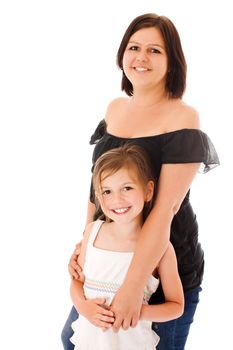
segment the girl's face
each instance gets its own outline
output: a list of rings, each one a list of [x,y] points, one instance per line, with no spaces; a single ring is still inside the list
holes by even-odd
[[[111,175],[105,177],[103,172],[103,179],[101,182],[101,189],[97,193],[97,197],[100,203],[102,210],[107,217],[118,223],[129,223],[137,219],[140,224],[142,223],[142,212],[145,202],[151,200],[153,193],[153,181],[148,182],[147,186],[143,186],[137,177],[138,176],[133,175],[133,171],[129,171],[130,170],[123,168]]]
[[[159,30],[153,27],[141,29],[134,33],[129,40],[128,44],[126,47],[123,58],[123,69],[126,76],[132,84],[134,89],[138,87],[151,88],[161,85],[165,89],[165,84],[168,65],[168,61],[163,38]]]

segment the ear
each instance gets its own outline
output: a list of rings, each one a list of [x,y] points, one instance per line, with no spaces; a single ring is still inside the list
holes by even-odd
[[[151,179],[147,184],[146,188],[145,201],[145,202],[149,202],[152,198],[154,193],[154,189],[155,185],[153,181]]]

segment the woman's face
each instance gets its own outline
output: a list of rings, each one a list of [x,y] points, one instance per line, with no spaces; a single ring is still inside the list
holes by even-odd
[[[137,88],[154,88],[160,86],[165,89],[166,76],[168,67],[168,61],[163,38],[159,30],[153,26],[149,28],[144,28],[139,30],[132,35],[126,47],[123,57],[123,69],[125,74],[133,86],[134,90]]]

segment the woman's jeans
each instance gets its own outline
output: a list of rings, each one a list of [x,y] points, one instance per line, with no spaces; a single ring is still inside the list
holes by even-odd
[[[160,340],[155,350],[184,350],[191,324],[192,324],[197,305],[199,301],[199,292],[202,290],[200,286],[190,291],[185,292],[185,305],[184,312],[182,316],[174,320],[166,322],[160,323],[153,323],[152,327],[155,331],[160,337]]]
[[[184,350],[185,345],[189,332],[192,321],[193,323],[194,316],[199,299],[199,292],[201,291],[201,287],[198,287],[190,291],[184,293],[185,299],[185,307],[183,315],[177,319],[171,321],[160,323],[153,323],[152,327],[156,333],[160,336],[160,340],[158,346],[155,348],[158,350]],[[78,318],[78,314],[75,308],[72,307],[70,314],[66,322],[61,335],[63,346],[65,350],[74,350],[74,346],[69,339],[73,335],[73,331],[70,324]]]

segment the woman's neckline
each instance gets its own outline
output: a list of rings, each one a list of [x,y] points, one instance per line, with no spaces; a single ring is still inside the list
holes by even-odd
[[[109,132],[108,132],[107,128],[107,124],[104,118],[102,121],[104,125],[105,134],[108,136],[118,139],[127,140],[132,140],[150,138],[154,138],[163,136],[175,133],[178,133],[186,131],[196,131],[201,132],[201,130],[200,129],[190,128],[183,128],[175,130],[162,133],[151,135],[146,136],[130,137],[126,137],[115,135]]]
[[[125,140],[129,140],[144,139],[160,137],[165,136],[171,134],[187,131],[196,131],[201,132],[201,130],[200,129],[188,128],[184,128],[180,129],[168,132],[152,135],[145,136],[131,137],[124,137],[116,135],[113,134],[108,132],[106,128],[105,133],[105,134],[113,138]]]

